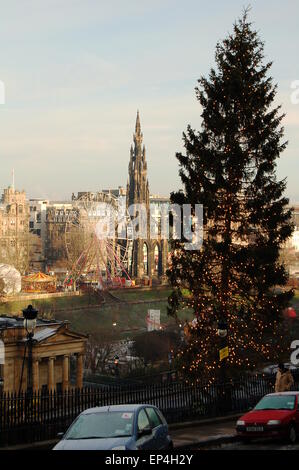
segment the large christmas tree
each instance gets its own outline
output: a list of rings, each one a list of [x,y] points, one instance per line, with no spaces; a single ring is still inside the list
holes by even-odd
[[[171,202],[179,204],[202,204],[204,212],[204,242],[201,250],[188,251],[180,241],[173,241],[172,260],[168,275],[174,289],[169,299],[169,313],[175,315],[178,309],[184,307],[192,308],[198,320],[197,325],[190,333],[186,346],[180,352],[178,358],[182,368],[191,381],[205,377],[216,378],[221,367],[217,334],[217,323],[221,321],[227,323],[229,356],[226,360],[230,370],[241,369],[254,369],[260,362],[281,360],[287,348],[282,313],[292,296],[292,291],[277,292],[276,286],[284,286],[287,281],[287,272],[279,260],[280,247],[292,233],[291,210],[287,207],[289,200],[283,196],[286,185],[285,181],[278,181],[276,177],[276,162],[286,145],[283,140],[282,115],[279,107],[273,105],[277,87],[268,75],[272,63],[264,63],[263,44],[249,21],[246,13],[235,23],[232,34],[216,47],[216,68],[211,70],[208,78],[201,78],[196,89],[196,96],[202,108],[202,119],[201,130],[197,132],[189,126],[183,135],[185,154],[177,153],[184,190],[171,194]]]

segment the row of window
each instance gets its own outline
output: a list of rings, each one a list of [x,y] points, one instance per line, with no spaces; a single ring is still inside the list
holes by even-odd
[[[10,221],[10,225],[16,225],[16,219],[11,219]],[[20,225],[24,225],[24,219],[22,219],[18,221]],[[7,221],[5,218],[2,222],[2,226],[3,224],[4,226],[7,225]]]

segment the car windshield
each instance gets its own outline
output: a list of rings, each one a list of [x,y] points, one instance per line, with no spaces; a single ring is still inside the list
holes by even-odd
[[[133,432],[133,422],[134,412],[112,412],[108,411],[106,412],[98,412],[80,415],[70,428],[65,437],[65,439],[92,439],[111,438],[131,436]]]
[[[260,400],[260,402],[255,406],[254,410],[293,410],[295,406],[295,395],[273,395],[271,396],[266,396]]]

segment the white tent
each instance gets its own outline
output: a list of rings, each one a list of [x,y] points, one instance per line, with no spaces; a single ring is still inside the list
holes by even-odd
[[[10,265],[4,264],[0,264],[0,295],[13,295],[21,291],[21,274],[17,269]]]

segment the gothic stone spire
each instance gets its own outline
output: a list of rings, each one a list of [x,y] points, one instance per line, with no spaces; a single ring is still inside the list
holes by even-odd
[[[130,205],[136,203],[149,203],[149,195],[147,175],[147,168],[145,147],[142,146],[143,136],[141,129],[139,111],[137,111],[135,130],[133,137],[134,145],[130,151],[129,176],[127,199],[127,203]]]

